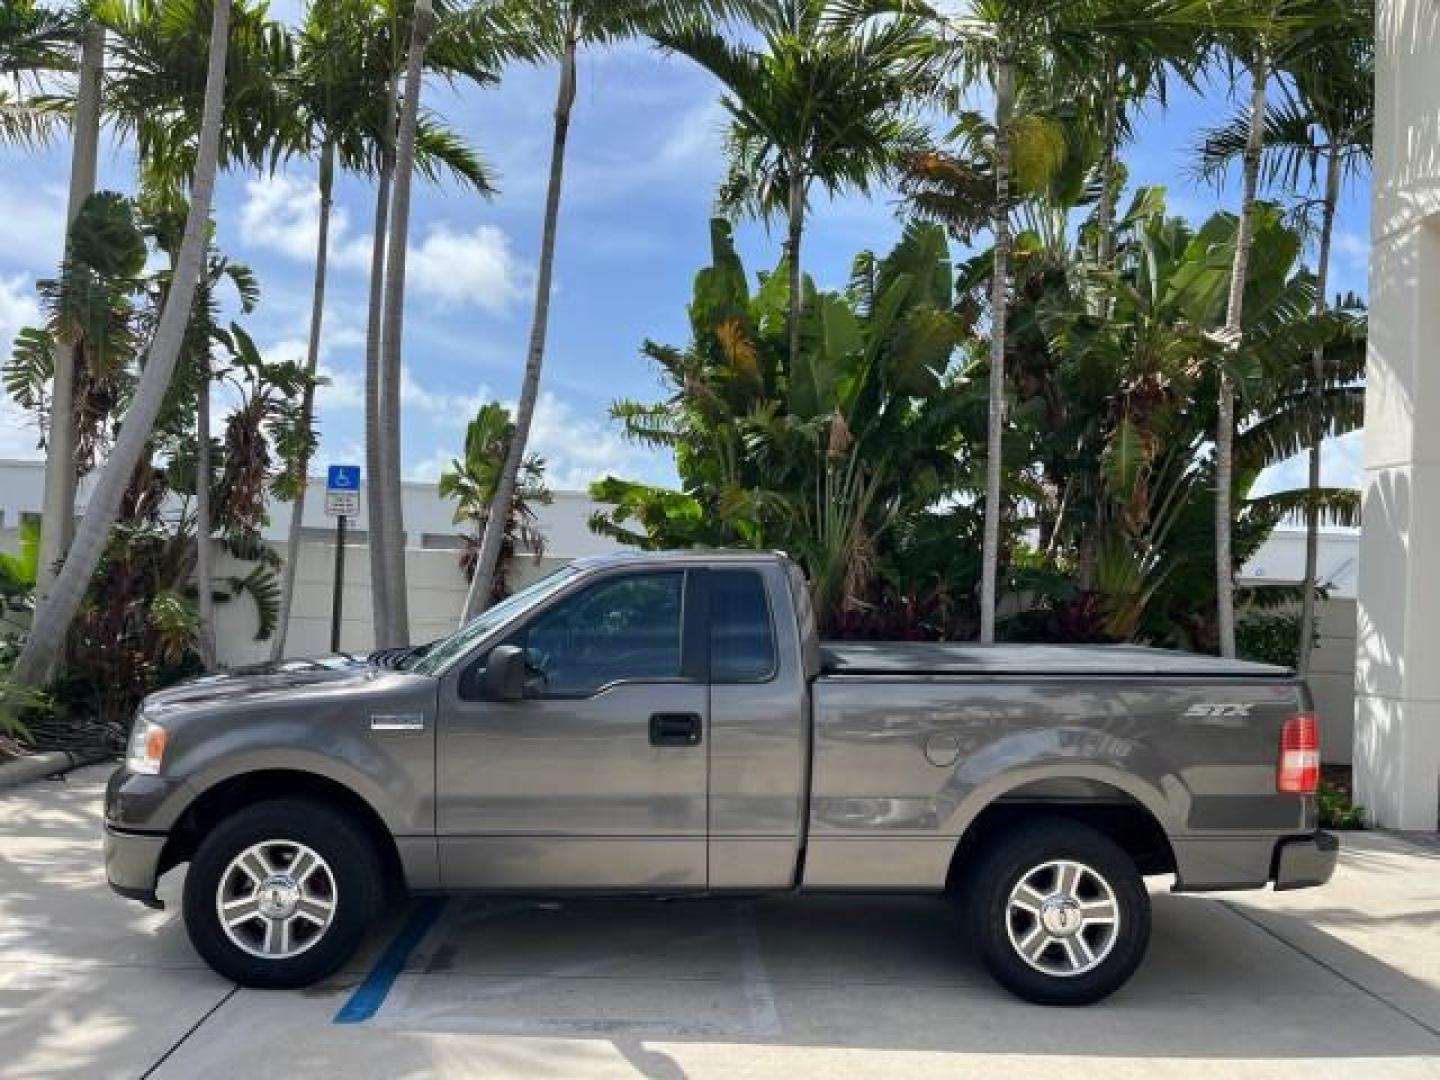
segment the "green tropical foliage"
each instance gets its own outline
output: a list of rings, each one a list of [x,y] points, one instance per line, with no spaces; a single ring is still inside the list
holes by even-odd
[[[967,487],[966,463],[958,453],[964,424],[979,417],[976,395],[951,359],[969,327],[953,305],[952,271],[943,232],[917,223],[885,258],[866,253],[857,258],[845,292],[820,292],[807,280],[797,363],[789,363],[787,288],[783,272],[762,277],[753,292],[723,219],[712,222],[712,264],[697,275],[690,311],[692,342],[683,349],[647,342],[645,352],[656,363],[673,395],[659,403],[618,402],[612,411],[632,440],[673,451],[683,486],[678,493],[612,478],[594,485],[594,495],[615,507],[596,516],[594,527],[618,539],[655,548],[701,545],[783,548],[800,558],[810,575],[824,624],[833,630],[866,610],[882,581],[910,584],[913,571],[893,556],[914,535],[970,515],[940,508],[941,501]]]
[[[28,0],[8,0],[0,9],[0,142],[32,147],[46,143],[66,118],[68,109],[64,98],[48,91],[44,77],[69,72],[76,66],[74,26],[68,16]]]
[[[467,426],[463,459],[454,459],[438,480],[439,496],[456,501],[453,524],[469,526],[459,558],[460,567],[467,581],[473,576],[484,531],[499,486],[502,467],[516,432],[510,411],[495,401],[483,405]],[[492,587],[492,602],[509,595],[508,569],[522,552],[538,563],[545,553],[545,539],[534,508],[554,501],[545,479],[545,460],[532,452],[524,457],[505,529],[500,566]]]
[[[1018,605],[1001,623],[1001,636],[1077,640],[1138,640],[1197,649],[1215,648],[1213,549],[1212,393],[1219,363],[1227,364],[1239,389],[1243,422],[1236,453],[1235,556],[1238,565],[1306,501],[1304,491],[1249,495],[1263,469],[1298,453],[1315,422],[1338,435],[1361,422],[1364,316],[1355,304],[1313,319],[1314,278],[1299,267],[1300,238],[1272,207],[1261,213],[1249,278],[1245,345],[1224,357],[1210,335],[1222,321],[1235,218],[1219,213],[1197,229],[1166,213],[1163,191],[1138,191],[1115,225],[1115,270],[1099,275],[1060,232],[1047,232],[1039,206],[1015,239],[1015,292],[1006,360],[1007,394],[1014,404],[1007,436],[1003,576]],[[832,632],[861,634],[894,628],[896,612],[912,612],[912,629],[936,636],[971,636],[979,565],[975,541],[987,388],[979,379],[987,344],[976,330],[994,264],[984,251],[952,271],[942,230],[913,223],[895,251],[882,259],[862,254],[846,294],[807,293],[799,364],[789,365],[783,345],[783,297],[771,274],[752,295],[723,223],[715,223],[713,264],[696,275],[691,345],[683,350],[646,343],[674,394],[661,404],[617,403],[613,411],[630,437],[673,452],[682,487],[673,492],[611,477],[592,491],[612,506],[593,525],[614,538],[648,547],[728,545],[783,548],[800,558],[814,584],[823,624]],[[1318,504],[1331,522],[1356,522],[1356,492],[1321,490]],[[1331,359],[1317,399],[1308,358],[1319,342]]]
[[[198,547],[193,497],[197,489],[197,398],[217,379],[232,403],[209,456],[212,536],[244,568],[210,587],[216,602],[248,597],[257,612],[257,638],[269,637],[277,614],[276,555],[261,538],[268,488],[287,466],[280,454],[297,444],[298,405],[308,378],[297,363],[266,361],[239,321],[223,319],[226,289],[242,318],[259,302],[259,286],[250,269],[225,257],[211,245],[181,349],[180,363],[151,434],[149,457],[133,477],[100,564],[67,639],[65,673],[52,689],[53,715],[28,722],[28,737],[42,745],[116,744],[138,698],[153,686],[195,669],[199,614],[194,576]],[[139,376],[144,342],[170,287],[171,270],[146,271],[147,254],[175,251],[182,222],[167,199],[135,201],[109,191],[87,199],[75,224],[60,277],[40,284],[45,324],[23,330],[3,375],[6,390],[21,407],[43,416],[55,340],[77,346],[76,473],[90,472],[107,455]],[[34,576],[21,573],[27,562],[13,558],[0,565],[9,609],[33,603]],[[12,579],[24,589],[10,596]]]

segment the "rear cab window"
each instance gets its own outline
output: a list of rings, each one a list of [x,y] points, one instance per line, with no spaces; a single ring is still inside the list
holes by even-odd
[[[760,573],[753,570],[715,569],[708,574],[710,629],[709,647],[711,682],[716,683],[745,683],[766,681],[775,674],[777,660],[774,627],[765,583]]]

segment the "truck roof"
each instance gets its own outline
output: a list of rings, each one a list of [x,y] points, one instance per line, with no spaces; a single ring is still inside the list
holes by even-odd
[[[768,550],[755,550],[711,549],[696,548],[683,550],[653,551],[626,551],[587,556],[575,559],[570,565],[580,569],[593,569],[612,565],[647,564],[695,564],[777,562],[790,561],[783,552]]]
[[[1157,676],[1212,678],[1288,678],[1294,675],[1287,667],[1132,645],[1005,644],[989,646],[965,643],[865,642],[824,642],[821,653],[823,675],[966,675]]]

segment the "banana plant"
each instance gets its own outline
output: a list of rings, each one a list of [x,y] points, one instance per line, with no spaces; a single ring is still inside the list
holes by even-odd
[[[763,276],[753,293],[725,221],[712,222],[712,264],[697,275],[691,308],[692,341],[682,349],[646,343],[672,393],[659,403],[617,402],[611,411],[631,439],[673,452],[682,485],[675,491],[607,477],[591,490],[612,508],[597,513],[591,525],[614,538],[647,546],[714,544],[785,548],[799,559],[812,580],[822,623],[828,627],[873,604],[881,580],[893,569],[893,544],[969,482],[962,432],[976,424],[984,403],[974,381],[961,378],[955,350],[971,326],[954,307],[953,275],[944,233],[935,225],[912,223],[888,256],[860,255],[844,292],[823,292],[806,280],[799,350],[790,364],[788,291],[783,271]]]

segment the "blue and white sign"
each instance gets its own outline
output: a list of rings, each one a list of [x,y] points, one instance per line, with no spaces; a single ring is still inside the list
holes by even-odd
[[[359,512],[360,467],[356,465],[329,465],[327,473],[325,504],[325,513],[330,516],[355,517]]]

